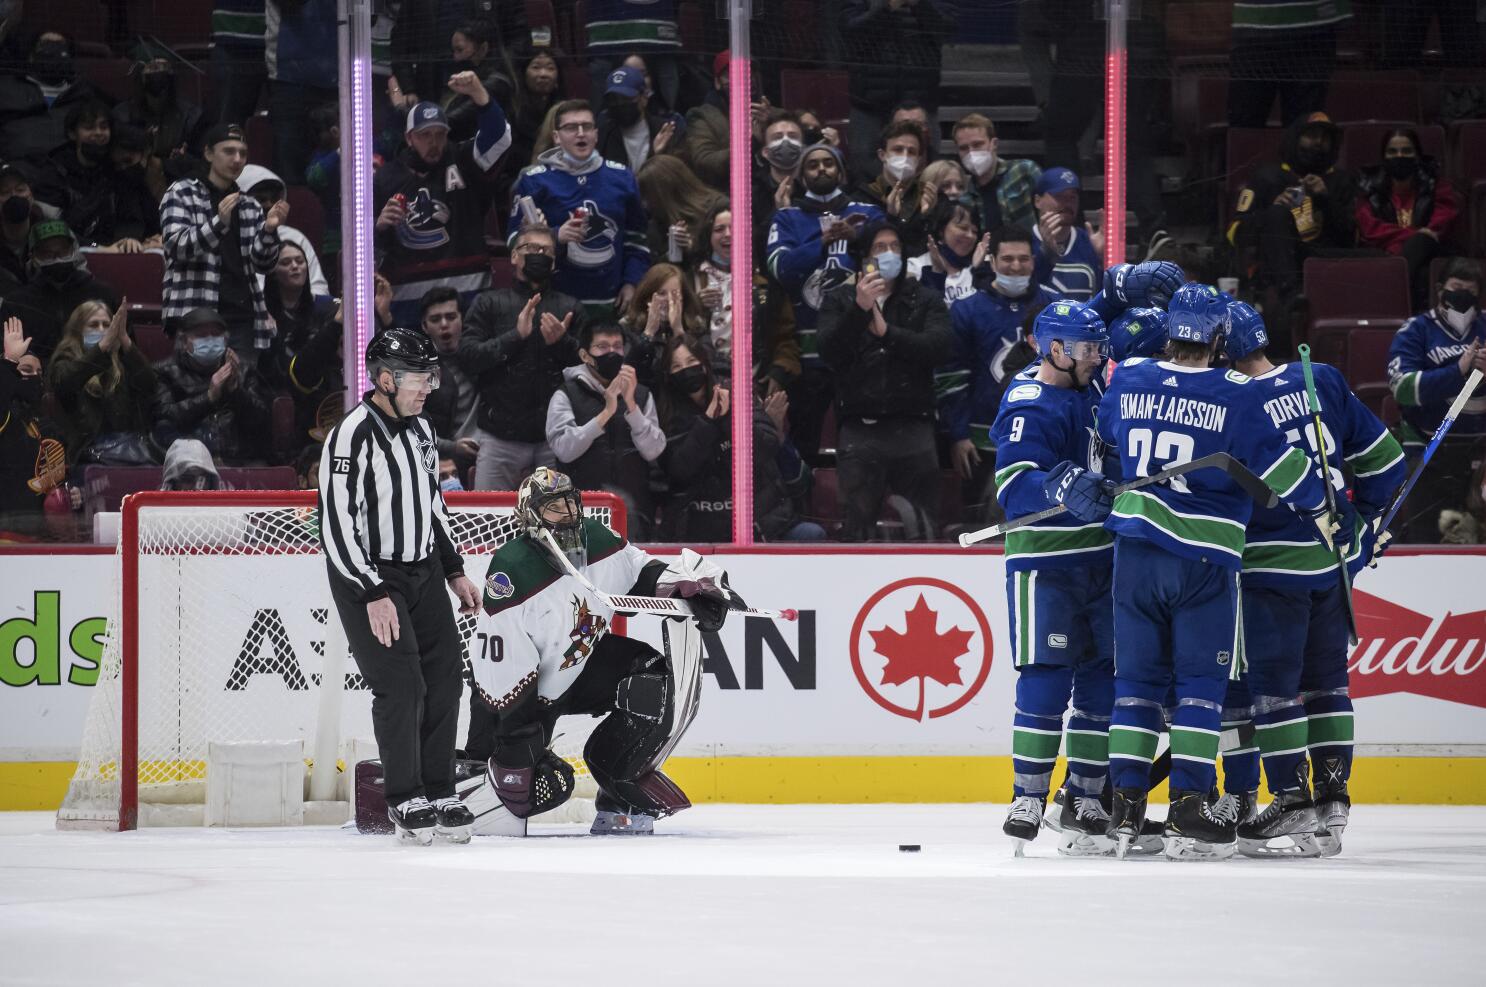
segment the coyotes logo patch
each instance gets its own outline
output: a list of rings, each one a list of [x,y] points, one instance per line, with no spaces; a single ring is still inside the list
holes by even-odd
[[[572,643],[564,653],[563,660],[559,670],[565,670],[582,662],[590,656],[596,643],[608,629],[607,618],[590,612],[587,599],[574,596],[573,601],[574,614],[573,619],[573,628],[568,632]]]

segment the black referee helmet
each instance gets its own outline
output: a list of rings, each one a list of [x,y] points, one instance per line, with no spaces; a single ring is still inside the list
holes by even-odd
[[[381,367],[393,371],[428,372],[437,370],[440,360],[432,340],[421,330],[393,327],[379,332],[368,344],[365,355],[365,364],[373,379]]]

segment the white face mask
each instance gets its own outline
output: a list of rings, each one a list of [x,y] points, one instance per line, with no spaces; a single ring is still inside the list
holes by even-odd
[[[1465,332],[1477,317],[1477,309],[1473,307],[1463,312],[1456,311],[1447,307],[1441,306],[1441,313],[1445,321],[1457,332]]]
[[[1010,275],[997,273],[994,283],[1005,294],[1012,297],[1020,296],[1027,291],[1031,280],[1030,275]]]
[[[907,155],[894,155],[886,158],[884,162],[884,173],[895,182],[904,180],[913,177],[918,170],[916,157]]]
[[[997,158],[994,151],[977,149],[964,154],[961,159],[965,167],[978,178],[983,177],[991,173],[995,166]]]

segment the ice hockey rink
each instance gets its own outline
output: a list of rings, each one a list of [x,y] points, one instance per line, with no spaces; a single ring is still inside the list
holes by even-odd
[[[1342,857],[1326,860],[1207,863],[1060,859],[1046,833],[1018,860],[998,830],[1005,807],[988,805],[758,806],[703,805],[660,824],[663,836],[590,838],[577,826],[553,826],[528,839],[477,838],[472,846],[415,847],[335,829],[149,830],[125,834],[57,832],[49,813],[0,814],[0,983],[7,985],[193,985],[472,983],[825,984],[998,984],[1032,976],[1041,982],[1237,984],[1308,977],[1315,983],[1365,984],[1478,983],[1486,950],[1486,808],[1357,806]]]

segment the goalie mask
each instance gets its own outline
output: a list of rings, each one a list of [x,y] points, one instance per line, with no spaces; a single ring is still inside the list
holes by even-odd
[[[521,483],[517,498],[516,519],[523,532],[545,548],[547,543],[540,536],[540,530],[547,530],[574,568],[582,569],[586,564],[586,541],[582,527],[583,513],[581,494],[568,475],[546,467],[539,467]]]

